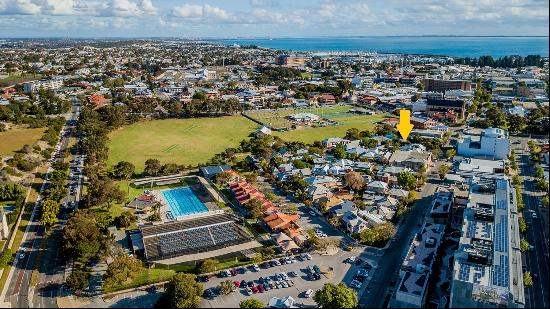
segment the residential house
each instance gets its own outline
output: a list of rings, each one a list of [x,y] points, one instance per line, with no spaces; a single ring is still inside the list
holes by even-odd
[[[366,221],[360,217],[355,213],[350,211],[351,212],[347,212],[342,215],[342,221],[345,228],[348,233],[352,234],[359,233],[369,226],[368,225]]]
[[[382,181],[375,180],[367,184],[366,189],[366,191],[373,192],[381,194],[386,194],[388,190],[388,184]]]

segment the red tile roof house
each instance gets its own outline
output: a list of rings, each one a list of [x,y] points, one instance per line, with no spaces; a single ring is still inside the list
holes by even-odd
[[[270,214],[277,211],[279,209],[273,203],[266,198],[264,194],[253,187],[250,184],[243,180],[230,184],[230,189],[233,193],[238,202],[243,206],[251,200],[254,199],[259,200],[262,204],[262,210],[264,214]]]
[[[88,98],[89,102],[94,106],[93,109],[93,110],[97,110],[109,104],[110,104],[111,100],[107,99],[102,95],[98,93],[94,93]]]
[[[327,104],[335,104],[336,102],[336,98],[331,94],[322,94],[319,99],[320,103]]]

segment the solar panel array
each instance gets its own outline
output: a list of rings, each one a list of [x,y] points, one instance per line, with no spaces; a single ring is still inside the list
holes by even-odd
[[[491,231],[491,227],[487,221],[483,221],[482,224],[483,228],[482,230],[482,234],[481,236],[485,238],[490,238]]]
[[[474,274],[474,283],[478,283],[477,284],[481,283],[481,280],[479,280],[485,276],[485,267],[475,265],[477,266],[473,266],[474,270],[476,271]]]
[[[496,204],[496,208],[499,209],[501,209],[506,210],[507,208],[507,201],[503,200],[498,200]]]
[[[466,237],[471,238],[475,237],[476,228],[476,224],[475,221],[468,221],[468,223]]]
[[[142,227],[141,231],[143,236],[143,241],[146,253],[147,259],[151,261],[165,259],[190,254],[206,252],[245,243],[252,240],[252,237],[236,224],[232,217],[227,214],[215,214],[197,218],[167,223],[155,226]]]
[[[503,287],[508,287],[509,283],[509,267],[508,256],[506,255],[501,255],[499,259],[499,264],[497,265],[498,264],[493,265],[493,285],[495,285]]]
[[[496,180],[496,185],[497,189],[506,189],[508,185],[508,181],[506,180],[499,179],[501,180]]]
[[[206,252],[237,245],[248,242],[252,239],[234,223],[221,224],[216,226],[204,227],[151,237],[145,238],[144,243],[148,260],[157,260],[170,258],[185,255]]]
[[[495,251],[504,253],[508,252],[508,220],[507,215],[503,214],[504,215],[500,215],[500,221],[495,223],[494,233],[494,237]]]
[[[459,274],[459,280],[464,281],[469,281],[470,267],[470,265],[466,264],[460,263]]]

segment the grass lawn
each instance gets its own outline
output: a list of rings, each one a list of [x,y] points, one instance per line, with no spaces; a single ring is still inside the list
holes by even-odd
[[[13,74],[4,79],[0,79],[0,85],[1,87],[18,84],[19,83],[40,79],[43,76],[40,74],[35,74],[37,75],[29,74]]]
[[[172,270],[158,269],[154,268],[150,269],[145,268],[138,273],[130,280],[114,287],[104,288],[103,292],[108,293],[122,290],[145,285],[155,283],[171,280],[170,279],[174,276],[176,272]]]
[[[284,140],[291,141],[300,141],[305,143],[309,143],[331,137],[344,137],[348,129],[352,128],[356,128],[360,130],[373,129],[376,125],[376,123],[387,117],[383,114],[367,115],[358,115],[348,113],[349,107],[344,107],[345,111],[338,107],[331,111],[326,111],[322,116],[337,121],[339,125],[315,128],[306,128],[283,132],[274,132],[273,134],[280,137]]]
[[[21,149],[25,144],[31,145],[41,138],[45,130],[44,128],[38,128],[34,129],[17,129],[11,130],[4,132],[0,132],[0,155],[12,154],[12,153]]]
[[[122,160],[128,161],[135,164],[137,174],[143,170],[145,161],[150,158],[157,158],[163,163],[174,163],[186,165],[194,165],[205,162],[213,156],[229,147],[237,147],[240,141],[247,137],[259,125],[241,116],[231,116],[229,117],[211,118],[177,119],[157,120],[137,123],[122,128],[110,134],[108,165],[113,165]]]

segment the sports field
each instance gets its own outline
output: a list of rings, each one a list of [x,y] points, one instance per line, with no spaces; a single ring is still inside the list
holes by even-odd
[[[34,129],[15,129],[4,132],[0,132],[0,155],[12,154],[12,153],[21,149],[25,144],[31,145],[33,144],[42,137],[45,130],[44,128],[38,128]]]
[[[206,162],[215,154],[221,152],[229,147],[236,147],[245,138],[259,126],[257,124],[241,116],[232,116],[228,117],[212,118],[178,119],[157,120],[132,124],[115,131],[110,134],[108,165],[113,165],[122,160],[132,162],[135,166],[138,173],[143,170],[145,161],[150,158],[159,159],[162,164],[169,163],[188,165],[193,165]]]
[[[331,137],[344,137],[347,130],[351,128],[356,128],[360,130],[371,129],[380,121],[386,118],[386,114],[364,115],[353,114],[348,111],[353,107],[347,106],[336,106],[334,107],[328,107],[301,109],[290,109],[279,112],[279,116],[284,114],[289,115],[294,113],[305,112],[312,113],[338,122],[338,125],[314,128],[306,128],[282,132],[274,132],[274,135],[278,136],[287,141],[301,141],[307,143],[312,143],[316,141]],[[267,118],[271,117],[266,113],[262,111],[259,117]]]

